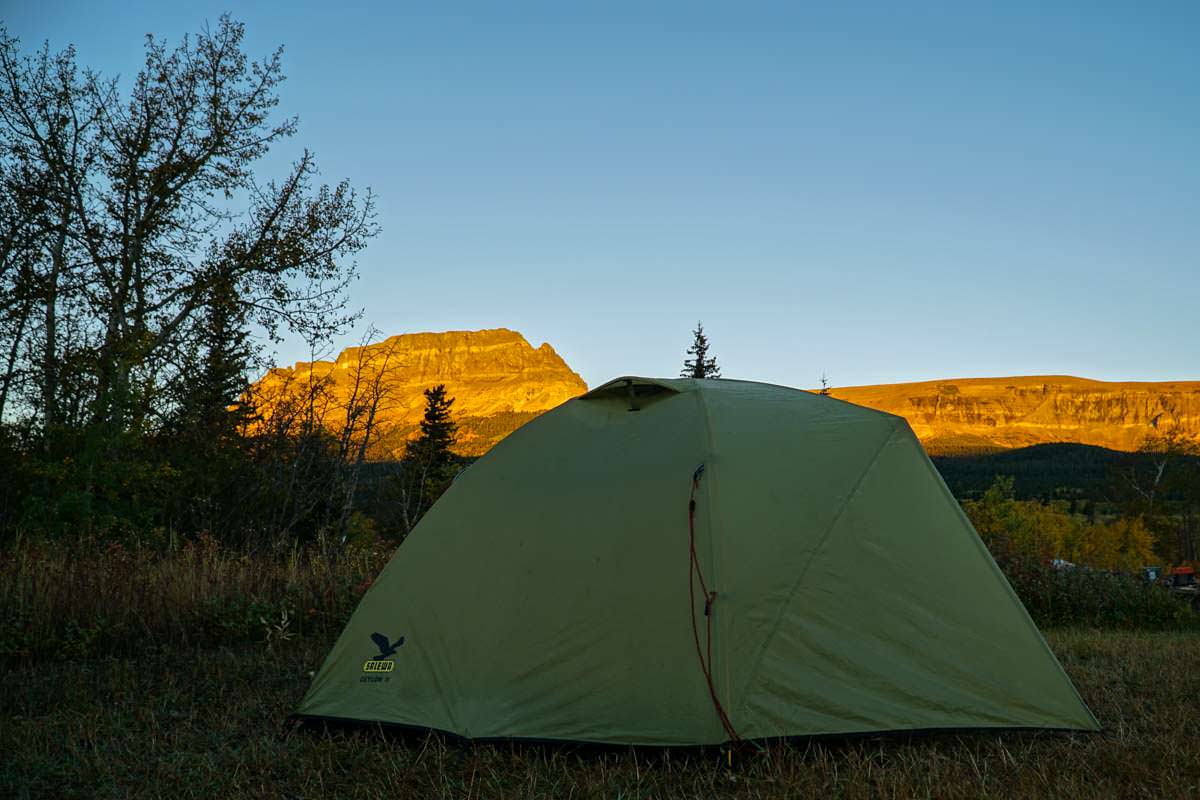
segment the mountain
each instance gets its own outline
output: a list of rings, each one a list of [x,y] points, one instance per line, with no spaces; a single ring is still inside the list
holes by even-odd
[[[533,417],[587,391],[586,384],[547,343],[534,349],[519,332],[502,329],[407,334],[343,351],[335,361],[299,362],[294,367],[273,369],[254,387],[268,407],[305,390],[311,381],[327,382],[332,413],[325,415],[333,428],[345,419],[344,407],[358,385],[358,396],[378,385],[381,393],[378,416],[380,439],[371,457],[388,458],[401,452],[405,440],[415,434],[424,409],[424,389],[443,382],[454,399],[453,415],[460,428],[458,452],[478,456]],[[1062,375],[956,379],[831,389],[833,397],[905,417],[931,455],[955,455],[997,452],[1047,443],[1075,443],[1122,451],[1136,450],[1148,434],[1172,430],[1200,442],[1200,381],[1152,382],[1107,382]]]
[[[1150,433],[1174,430],[1193,441],[1200,441],[1200,381],[1154,382],[1105,382],[1069,376],[1028,376],[1020,377],[956,379],[831,389],[831,396],[905,417],[930,454],[949,454],[1006,450],[1039,444],[1069,442],[1125,451],[1135,450]]]
[[[370,396],[377,386],[379,399],[376,422],[381,439],[370,455],[381,459],[399,454],[406,439],[416,434],[424,409],[424,389],[445,383],[448,395],[456,399],[451,413],[459,426],[458,453],[478,456],[532,417],[588,390],[586,384],[546,342],[534,349],[519,332],[502,329],[408,334],[390,337],[382,342],[346,349],[333,361],[300,362],[289,368],[274,368],[253,387],[268,408],[301,395],[313,381],[326,384],[332,412],[325,415],[332,427],[344,422],[348,398]]]

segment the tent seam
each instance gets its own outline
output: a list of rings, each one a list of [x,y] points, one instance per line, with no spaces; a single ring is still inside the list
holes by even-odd
[[[814,560],[822,551],[825,544],[867,476],[871,471],[900,426],[898,421],[888,431],[880,445],[856,481],[835,515],[817,542],[812,553],[801,569],[786,598],[781,604],[771,628],[759,650],[745,685],[746,689],[743,697],[734,710],[735,715],[743,712],[751,692],[751,688],[761,668],[761,663],[782,622],[786,610],[790,607]]]
[[[715,589],[719,582],[719,574],[717,567],[719,560],[717,553],[718,544],[713,523],[713,509],[716,504],[716,472],[710,463],[707,468],[708,476],[708,501],[705,505],[705,517],[709,538],[709,546],[711,585]],[[714,457],[716,450],[711,418],[703,387],[696,382],[692,381],[701,411],[705,430],[705,460],[706,464]],[[723,649],[724,638],[720,621],[724,615],[717,616],[715,657],[723,668],[729,664]],[[711,662],[709,668],[710,673],[714,671]]]

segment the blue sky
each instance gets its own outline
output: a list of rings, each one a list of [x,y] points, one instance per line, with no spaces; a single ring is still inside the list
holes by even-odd
[[[553,345],[592,386],[618,374],[675,374],[697,319],[702,319],[726,376],[813,387],[824,372],[835,386],[947,377],[1064,373],[1104,379],[1199,379],[1200,367],[1200,3],[582,3],[392,4],[244,2],[232,11],[247,24],[248,51],[258,55],[285,44],[281,112],[300,116],[300,132],[262,166],[278,173],[304,146],[314,150],[326,180],[349,179],[378,193],[382,233],[361,256],[352,302],[385,333],[506,326]],[[147,31],[174,41],[230,8],[209,2],[0,2],[0,17],[25,44],[77,45],[80,61],[108,74],[134,74]],[[278,350],[284,363],[305,356],[290,342]]]

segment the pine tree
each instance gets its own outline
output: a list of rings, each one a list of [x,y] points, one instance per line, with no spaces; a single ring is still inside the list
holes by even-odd
[[[208,293],[193,338],[190,369],[181,370],[178,388],[177,424],[205,438],[230,436],[249,411],[241,402],[247,386],[247,375],[253,356],[245,310],[238,306],[236,291],[228,280],[217,280]]]
[[[421,435],[409,442],[405,450],[402,486],[404,513],[404,527],[409,531],[451,483],[457,471],[458,461],[452,450],[456,442],[457,428],[450,415],[454,399],[446,396],[445,384],[441,384],[425,390],[426,408],[420,425]]]
[[[228,532],[234,520],[244,515],[237,501],[245,487],[245,469],[249,464],[249,448],[240,431],[252,412],[244,397],[253,356],[245,312],[236,303],[236,291],[227,281],[214,281],[189,337],[189,348],[184,352],[178,378],[167,396],[175,403],[162,431],[163,456],[175,475],[173,495],[159,495],[171,518],[209,532]]]
[[[687,352],[692,358],[686,359],[680,376],[690,378],[721,378],[720,370],[715,359],[708,357],[709,342],[703,331],[702,323],[698,322],[697,327],[693,332],[694,340],[692,345]]]

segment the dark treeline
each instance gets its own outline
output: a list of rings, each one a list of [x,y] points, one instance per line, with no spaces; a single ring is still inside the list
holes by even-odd
[[[989,489],[998,474],[1014,478],[1014,492],[1022,500],[1069,500],[1081,505],[1119,502],[1132,491],[1128,478],[1129,471],[1149,463],[1150,457],[1147,453],[1118,451],[1096,446],[1070,443],[1049,443],[996,452],[951,455],[933,454],[932,459],[955,496],[966,499],[978,499]],[[1181,454],[1178,467],[1190,470],[1200,463],[1200,456]]]

